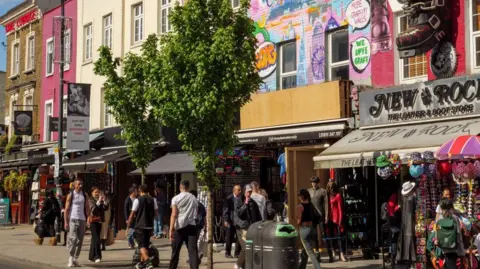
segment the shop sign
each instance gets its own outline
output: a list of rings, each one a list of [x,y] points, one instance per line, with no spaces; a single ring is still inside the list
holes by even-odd
[[[323,139],[338,138],[343,137],[344,130],[334,130],[332,131],[312,132],[300,133],[296,133],[280,135],[272,136],[261,136],[261,135],[253,137],[245,138],[239,138],[239,144],[260,144],[275,143],[279,143],[297,141],[310,140]]]
[[[263,43],[257,48],[256,53],[256,66],[260,77],[265,78],[271,75],[274,70],[275,72],[277,60],[277,52],[275,44],[268,41]]]
[[[375,159],[373,158],[367,158],[357,157],[359,158],[345,159],[331,160],[327,161],[315,162],[315,169],[321,169],[340,168],[363,167],[366,166],[375,166]]]
[[[31,111],[14,111],[14,134],[17,135],[22,135],[31,136],[33,132],[32,123],[33,125],[33,112]]]
[[[380,125],[394,123],[446,118],[460,116],[480,114],[480,75],[460,78],[453,78],[409,85],[382,90],[361,92],[360,95],[360,116],[361,126]]]
[[[5,28],[6,34],[21,28],[26,25],[40,18],[41,14],[39,10],[35,9],[23,15],[14,21],[9,23],[5,25]]]

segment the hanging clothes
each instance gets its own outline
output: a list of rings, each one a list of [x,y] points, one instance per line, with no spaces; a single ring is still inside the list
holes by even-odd
[[[408,196],[403,196],[402,203],[402,224],[400,237],[398,243],[397,261],[416,261],[416,253],[415,240],[416,242],[415,233],[415,221],[416,199],[416,194],[412,194]]]

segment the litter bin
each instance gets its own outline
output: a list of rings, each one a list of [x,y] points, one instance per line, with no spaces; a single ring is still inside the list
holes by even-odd
[[[248,230],[246,244],[246,258],[245,269],[298,269],[299,265],[299,258],[297,246],[297,241],[298,233],[292,225],[284,222],[263,221],[252,224]]]

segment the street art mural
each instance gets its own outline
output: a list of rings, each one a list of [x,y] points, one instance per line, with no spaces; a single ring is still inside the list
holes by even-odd
[[[259,92],[269,92],[279,90],[279,71],[277,67],[279,62],[280,52],[279,46],[282,42],[296,40],[297,55],[296,60],[297,70],[296,83],[297,87],[324,82],[327,76],[326,72],[327,54],[327,32],[342,27],[348,27],[349,31],[350,54],[350,80],[356,81],[369,79],[371,75],[371,50],[370,25],[372,13],[369,1],[363,0],[251,0],[250,15],[254,22],[255,32],[258,43],[258,48],[256,52],[257,66],[260,75],[264,82]]]

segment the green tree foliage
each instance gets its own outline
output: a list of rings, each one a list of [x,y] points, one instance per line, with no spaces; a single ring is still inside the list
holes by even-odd
[[[94,71],[96,75],[104,76],[106,80],[104,84],[105,98],[105,102],[114,118],[121,126],[123,130],[120,138],[126,141],[127,145],[127,149],[133,163],[142,170],[142,182],[144,181],[145,169],[152,158],[152,145],[159,140],[160,136],[159,121],[151,111],[152,105],[149,100],[148,93],[150,89],[146,82],[146,77],[152,64],[150,55],[146,54],[144,49],[142,49],[142,54],[138,55],[131,53],[127,54],[122,61],[118,58],[113,58],[112,54],[108,48],[103,46],[99,49],[100,55],[99,59],[95,64]],[[155,44],[159,41],[154,38],[144,44],[145,48]]]
[[[151,86],[151,98],[154,111],[164,124],[176,129],[185,149],[193,155],[199,179],[208,187],[208,220],[212,219],[213,206],[211,198],[211,191],[218,187],[219,181],[215,173],[216,149],[229,150],[236,144],[234,116],[245,103],[249,101],[252,93],[256,92],[262,82],[255,67],[256,38],[253,33],[255,29],[247,13],[250,3],[246,0],[242,0],[240,9],[233,11],[230,0],[188,0],[184,6],[176,6],[169,18],[174,30],[161,37],[161,50],[158,58],[150,68],[150,72],[146,77],[147,84]],[[212,266],[212,224],[208,222],[209,247],[208,256],[209,265]],[[155,55],[153,44],[149,53],[149,55]]]

